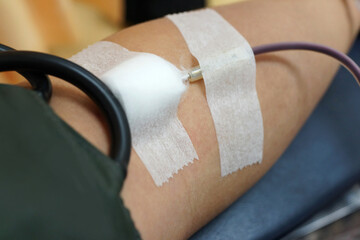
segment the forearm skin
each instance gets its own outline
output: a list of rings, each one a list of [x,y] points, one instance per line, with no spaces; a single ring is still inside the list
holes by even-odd
[[[264,147],[263,162],[249,167],[222,178],[220,174],[220,165],[218,147],[214,127],[205,97],[204,85],[202,81],[191,84],[178,108],[178,116],[190,136],[200,159],[186,167],[161,187],[156,187],[150,175],[134,151],[132,151],[127,178],[121,195],[130,211],[138,229],[144,239],[183,239],[187,238],[221,212],[253,185],[263,176],[281,155],[304,123],[329,85],[337,69],[338,64],[327,57],[315,53],[300,51],[291,51],[264,55],[257,57],[257,89],[264,121]],[[219,7],[215,9],[246,38],[252,46],[283,41],[305,41],[319,43],[333,47],[344,52],[348,50],[359,28],[360,20],[354,1],[328,0],[256,0],[229,6]],[[133,51],[149,52],[161,56],[179,67],[189,68],[198,65],[196,59],[192,57],[179,31],[168,19],[163,18],[128,28],[106,39],[119,44]],[[54,80],[54,96],[50,104],[59,115],[91,142],[105,153],[109,151],[109,134],[102,114],[84,94],[58,80]]]

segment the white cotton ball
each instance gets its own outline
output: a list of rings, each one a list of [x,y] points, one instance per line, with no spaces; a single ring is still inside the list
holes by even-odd
[[[140,124],[157,119],[159,115],[166,114],[170,109],[178,106],[181,97],[187,88],[183,80],[183,73],[172,64],[164,59],[153,54],[145,53],[138,53],[140,54],[123,62],[105,73],[101,78],[104,82],[120,100],[125,109],[130,125]]]

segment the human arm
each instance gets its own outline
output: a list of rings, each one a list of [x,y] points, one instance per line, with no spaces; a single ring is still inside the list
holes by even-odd
[[[257,57],[257,89],[264,121],[264,158],[261,164],[251,166],[223,178],[220,177],[219,155],[214,128],[204,93],[204,86],[202,82],[191,84],[178,111],[179,118],[188,132],[198,153],[200,160],[187,167],[162,187],[156,187],[150,175],[134,151],[131,157],[128,176],[122,193],[125,203],[129,208],[136,224],[144,238],[153,239],[180,239],[188,237],[219,213],[255,183],[268,170],[290,143],[325,91],[336,71],[337,63],[324,56],[308,52],[296,52],[291,51]],[[354,6],[354,1],[305,0],[301,1],[279,0],[260,0],[222,7],[215,9],[228,21],[254,46],[266,43],[286,41],[304,41],[321,43],[346,52],[358,30],[360,21]],[[160,56],[178,66],[182,65],[189,68],[198,64],[191,55],[182,37],[174,25],[167,19],[160,19],[123,30],[107,39],[134,51],[150,52]],[[55,80],[55,93],[51,104],[60,115],[97,147],[107,153],[109,146],[108,134],[102,115],[87,98],[76,90]]]

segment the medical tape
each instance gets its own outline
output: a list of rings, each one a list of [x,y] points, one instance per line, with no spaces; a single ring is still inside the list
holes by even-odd
[[[154,54],[134,52],[128,50],[115,43],[104,41],[100,41],[70,58],[70,60],[84,67],[102,80],[120,100],[127,114],[131,130],[133,147],[152,177],[156,185],[160,186],[186,165],[193,162],[198,156],[188,135],[182,124],[177,117],[177,110],[182,94],[186,91],[187,87],[182,78],[183,73],[172,64]]]
[[[192,55],[198,60],[203,76],[205,87],[207,100],[213,120],[216,132],[219,148],[220,155],[221,175],[224,176],[250,165],[261,162],[263,153],[263,140],[264,136],[262,115],[256,90],[256,67],[254,55],[250,46],[243,36],[238,32],[221,16],[213,10],[208,9],[191,12],[176,14],[167,16],[177,27],[183,36]]]

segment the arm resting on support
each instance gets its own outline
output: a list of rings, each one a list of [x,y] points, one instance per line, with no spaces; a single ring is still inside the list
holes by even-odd
[[[252,186],[264,175],[284,151],[306,120],[329,85],[337,69],[337,63],[329,58],[316,53],[299,51],[287,51],[257,57],[257,89],[264,121],[264,149],[263,162],[221,178],[218,147],[214,127],[205,97],[203,81],[191,84],[179,107],[178,114],[179,118],[187,130],[199,156],[200,160],[186,167],[167,183],[160,187],[156,187],[150,175],[134,151],[132,151],[128,174],[121,196],[130,210],[136,225],[144,239],[186,239],[227,207]],[[305,0],[301,1],[279,0],[257,0],[215,8],[230,23],[254,46],[285,41],[307,41],[326,45],[346,53],[359,30],[360,20],[359,13],[354,0]],[[161,56],[179,67],[191,68],[198,64],[189,51],[179,31],[168,19],[163,18],[128,28],[106,39],[119,44],[130,50],[148,52]],[[103,117],[100,112],[86,96],[76,89],[60,81],[54,80],[54,95],[51,104],[57,113],[86,138],[105,153],[109,151],[109,134]]]

